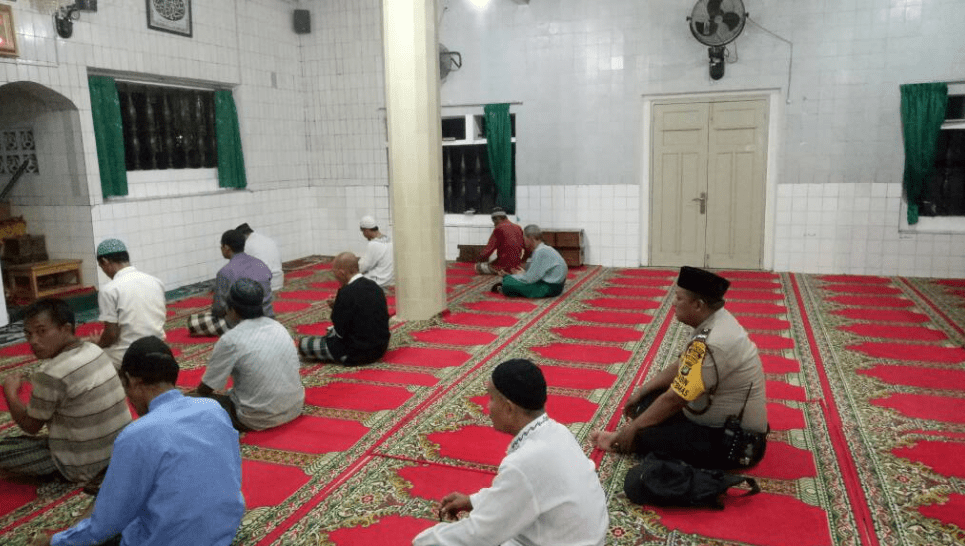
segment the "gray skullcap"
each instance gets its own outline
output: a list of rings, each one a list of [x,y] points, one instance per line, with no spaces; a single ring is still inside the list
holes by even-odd
[[[711,303],[722,300],[724,295],[730,286],[730,281],[720,276],[705,270],[688,266],[683,266],[680,270],[677,282],[678,286],[697,294],[709,301]]]
[[[127,248],[121,240],[115,238],[111,238],[103,241],[98,245],[96,253],[97,257],[120,252],[126,252]]]
[[[491,378],[492,386],[514,404],[528,410],[538,410],[544,408],[547,397],[547,386],[541,370],[532,361],[524,359],[512,359],[499,364],[493,371]]]
[[[373,229],[377,227],[377,223],[374,217],[368,215],[362,217],[359,224],[361,229]]]
[[[264,289],[259,283],[253,280],[245,278],[240,278],[230,288],[226,301],[228,305],[237,309],[258,309],[262,308],[264,297]]]
[[[507,213],[500,207],[496,207],[492,210],[491,215],[491,217],[495,218],[496,217],[507,217]]]

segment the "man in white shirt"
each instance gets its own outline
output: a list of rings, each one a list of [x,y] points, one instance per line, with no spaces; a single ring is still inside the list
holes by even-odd
[[[271,285],[271,289],[272,293],[276,293],[284,286],[284,275],[280,251],[275,241],[267,236],[260,233],[254,232],[248,223],[244,223],[235,228],[246,237],[244,252],[264,262],[269,268],[272,274]]]
[[[529,360],[515,359],[498,364],[486,386],[490,399],[488,408],[494,429],[515,436],[491,486],[469,496],[456,492],[445,496],[438,506],[439,517],[455,518],[460,512],[469,511],[469,516],[452,523],[439,523],[414,537],[413,546],[500,545],[507,546],[602,546],[609,527],[606,499],[593,464],[568,429],[545,414],[546,384],[541,370]]]
[[[98,335],[91,336],[90,341],[101,347],[114,364],[115,369],[119,369],[125,351],[135,340],[148,336],[155,336],[165,340],[166,303],[163,283],[158,279],[140,271],[130,264],[129,254],[123,242],[113,238],[102,241],[97,248],[97,262],[102,271],[111,279],[98,294],[99,320],[103,322],[103,331]]]
[[[360,230],[362,234],[368,241],[365,253],[359,260],[359,271],[365,277],[374,281],[384,289],[394,283],[393,253],[393,246],[390,238],[380,232],[376,220],[371,216],[364,216],[360,222]]]

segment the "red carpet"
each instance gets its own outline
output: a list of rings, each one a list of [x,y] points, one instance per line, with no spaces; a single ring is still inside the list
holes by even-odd
[[[618,376],[600,369],[571,368],[567,367],[542,365],[541,369],[549,387],[587,390],[610,387]]]
[[[748,316],[741,319],[740,323],[747,331],[762,330],[788,330],[790,327],[790,322],[786,320],[776,318],[767,316]]]
[[[473,345],[485,345],[494,341],[497,336],[489,332],[485,332],[473,330],[464,330],[452,329],[434,328],[428,330],[414,333],[413,338],[417,341],[450,345],[470,346]]]
[[[635,313],[615,311],[608,311],[590,310],[581,312],[569,313],[569,316],[579,321],[604,323],[613,324],[648,324],[653,320],[650,315],[642,313]]]
[[[481,301],[465,304],[464,307],[475,311],[503,313],[524,313],[533,311],[537,306],[533,303],[517,300],[512,300],[502,297],[497,301],[490,300],[488,301]]]
[[[914,306],[914,302],[905,298],[889,297],[876,297],[843,295],[826,298],[827,300],[845,305],[849,305],[862,307],[883,308],[893,308],[910,307]]]
[[[310,283],[310,287],[324,291],[333,292],[337,291],[340,287],[340,282],[332,280],[334,281],[316,282]]]
[[[328,299],[335,296],[335,291],[309,290],[297,290],[295,291],[288,291],[279,293],[277,298],[291,299],[306,300],[318,302],[323,302]]]
[[[766,334],[750,333],[749,336],[753,342],[757,345],[760,350],[771,350],[794,349],[794,340],[790,338],[782,336],[770,334]]]
[[[561,396],[550,394],[547,399],[546,410],[548,414],[553,415],[553,419],[563,424],[582,423],[590,420],[597,409],[597,405],[583,398],[568,396]],[[470,398],[473,402],[480,406],[484,414],[489,415],[488,405],[489,401],[489,395]]]
[[[266,430],[245,433],[241,443],[249,445],[295,452],[318,454],[345,451],[358,442],[369,429],[356,421],[302,415],[284,425]]]
[[[606,287],[596,290],[601,294],[610,296],[631,297],[661,298],[667,295],[667,288],[629,287]]]
[[[965,495],[954,493],[949,493],[947,502],[939,504],[926,505],[919,508],[919,512],[923,515],[930,518],[934,518],[948,524],[954,525],[959,528],[954,537],[959,542],[965,540]]]
[[[877,378],[887,383],[894,385],[905,385],[923,388],[965,392],[965,370],[936,369],[913,366],[887,365],[877,365],[867,369],[859,369],[856,373]]]
[[[841,327],[842,329],[853,333],[860,336],[875,338],[883,338],[895,340],[932,341],[941,341],[947,339],[947,335],[943,332],[934,329],[918,326],[905,326],[887,325],[887,326],[868,324],[856,324]]]
[[[273,310],[275,311],[276,315],[284,313],[295,313],[309,308],[313,304],[305,302],[277,300],[273,302]]]
[[[803,401],[807,400],[803,387],[793,385],[780,381],[774,381],[768,380],[766,383],[766,392],[768,399]]]
[[[728,302],[737,300],[738,301],[782,301],[784,298],[784,294],[778,291],[767,291],[743,289],[733,289],[727,290],[726,298]]]
[[[829,283],[845,283],[868,284],[889,284],[891,280],[885,277],[881,277],[854,275],[821,275],[816,278]]]
[[[635,310],[650,310],[660,308],[660,302],[646,299],[628,298],[597,298],[583,301],[587,304],[596,307],[606,309]]]
[[[0,490],[2,490],[2,494],[0,494],[0,516],[7,514],[33,501],[37,498],[37,490],[38,486],[0,479]]]
[[[763,492],[755,496],[729,498],[725,501],[726,509],[722,511],[711,510],[675,509],[656,508],[661,524],[680,533],[694,533],[705,536],[712,536],[723,541],[730,541],[758,546],[824,546],[832,544],[828,519],[823,510],[787,496]]]
[[[872,357],[893,360],[918,361],[926,362],[955,364],[965,362],[965,350],[961,347],[943,347],[928,345],[921,345],[890,343],[865,342],[847,346],[848,350],[861,352]]]
[[[397,475],[412,485],[409,493],[414,497],[437,501],[453,491],[475,491],[490,486],[495,474],[490,472],[430,464],[424,464],[413,466],[407,466],[398,470]]]
[[[552,328],[551,330],[561,337],[570,339],[581,340],[591,340],[621,343],[635,341],[639,340],[643,332],[629,328],[623,328],[592,326],[568,326],[561,328]]]
[[[776,374],[796,373],[800,371],[800,363],[796,360],[774,355],[762,354],[761,357],[764,367],[765,373]]]
[[[297,334],[304,336],[322,336],[326,335],[328,327],[332,325],[332,323],[328,321],[314,323],[297,325],[295,329]]]
[[[631,356],[630,352],[620,348],[564,343],[555,343],[545,346],[533,347],[533,350],[545,358],[566,361],[599,364],[611,364],[625,361]]]
[[[490,426],[482,426],[470,425],[454,431],[436,432],[428,435],[427,440],[439,446],[439,455],[444,458],[479,463],[496,467],[506,454],[506,450],[512,438],[510,435],[498,432]]]
[[[825,285],[823,289],[833,292],[855,294],[867,294],[879,296],[888,295],[895,295],[903,293],[900,289],[896,288],[883,286],[879,284],[866,285],[855,283],[846,283],[844,284],[837,284]]]
[[[417,518],[391,515],[382,518],[370,524],[337,529],[328,535],[328,540],[339,546],[357,546],[368,545],[391,546],[410,546],[413,537],[423,530],[432,526],[432,522]]]
[[[411,393],[404,388],[361,384],[345,382],[336,382],[320,387],[305,388],[305,403],[321,407],[373,411],[396,409],[404,403],[411,397]]]
[[[803,429],[807,426],[802,410],[790,407],[782,403],[776,402],[768,402],[767,407],[768,423],[773,431],[797,429]]]
[[[813,455],[810,451],[791,446],[786,443],[777,441],[768,441],[765,457],[757,466],[741,472],[754,477],[787,480],[797,480],[803,478],[817,476]]]
[[[383,356],[382,362],[438,368],[450,367],[462,365],[470,358],[469,354],[461,351],[446,349],[411,347],[403,347],[398,349],[390,350]]]
[[[6,357],[25,356],[33,354],[28,343],[23,342],[0,349],[0,357]]]
[[[767,303],[737,301],[727,303],[726,307],[735,315],[750,315],[754,314],[767,315],[781,315],[787,313],[787,308],[782,305]],[[741,320],[743,317],[739,317]]]
[[[620,276],[639,277],[649,277],[665,279],[669,284],[675,281],[678,274],[678,270],[654,269],[621,269],[617,271]]]
[[[930,321],[928,316],[923,314],[905,310],[875,309],[873,313],[865,309],[857,308],[846,308],[832,311],[832,313],[852,319],[880,322],[892,322],[921,323]]]
[[[610,280],[611,283],[616,285],[631,286],[636,286],[663,287],[667,289],[673,284],[673,280],[664,278],[654,277],[649,277],[632,276],[628,277],[615,277]]]
[[[909,447],[899,447],[891,450],[895,456],[905,458],[915,462],[921,462],[936,472],[945,476],[956,477],[960,479],[965,479],[965,468],[962,464],[965,459],[965,443],[945,442],[924,440],[920,441]]]
[[[189,309],[201,307],[210,307],[212,304],[212,296],[207,296],[205,297],[193,297],[167,303],[167,307],[179,308],[184,309]]]
[[[894,409],[904,415],[921,419],[928,419],[943,422],[965,424],[965,399],[961,398],[944,397],[914,394],[897,393],[886,397],[873,399],[869,402],[875,405]]]
[[[245,500],[245,507],[248,511],[258,507],[268,507],[277,505],[284,501],[309,480],[309,476],[304,473],[301,468],[245,459],[242,462],[242,490]]]
[[[432,386],[438,384],[438,379],[431,375],[423,373],[375,369],[371,368],[363,368],[356,371],[335,374],[334,377],[344,378],[377,383],[387,383],[403,385],[413,385]]]
[[[188,345],[213,344],[217,341],[218,337],[214,336],[190,336],[187,327],[183,328],[177,328],[165,331],[167,344],[183,344]]]
[[[498,314],[468,313],[453,313],[443,318],[444,322],[455,325],[485,327],[487,328],[508,327],[516,325],[520,320],[512,315]]]

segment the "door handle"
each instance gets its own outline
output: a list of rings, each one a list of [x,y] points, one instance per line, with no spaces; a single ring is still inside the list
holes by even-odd
[[[700,214],[705,214],[706,210],[706,204],[707,196],[706,192],[701,192],[700,197],[692,199],[692,201],[700,202]]]

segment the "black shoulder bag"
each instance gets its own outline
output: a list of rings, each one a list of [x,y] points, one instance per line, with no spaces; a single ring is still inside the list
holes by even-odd
[[[755,479],[747,476],[729,474],[719,470],[709,470],[696,468],[683,461],[659,453],[651,452],[646,455],[641,463],[631,468],[625,478],[624,491],[630,501],[639,504],[670,507],[703,507],[724,509],[723,498],[728,489],[742,483],[746,483],[751,489],[738,496],[750,496],[760,492],[760,488]]]

